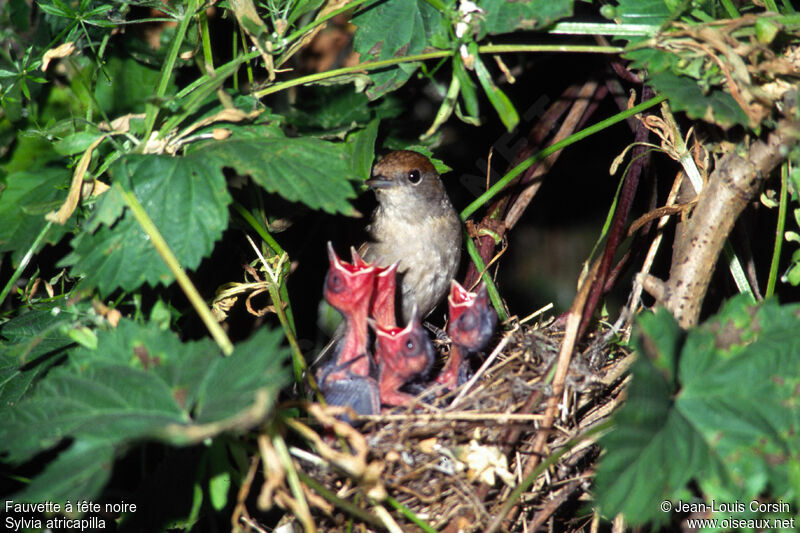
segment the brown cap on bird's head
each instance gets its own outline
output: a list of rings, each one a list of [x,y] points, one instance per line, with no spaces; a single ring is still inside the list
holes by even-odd
[[[367,186],[374,190],[381,204],[389,203],[403,209],[413,209],[413,204],[420,203],[427,206],[426,202],[434,201],[429,207],[435,207],[437,203],[446,197],[445,189],[434,166],[427,157],[419,153],[411,151],[395,151],[386,155],[374,166],[371,178],[366,181]],[[450,206],[448,198],[446,206]]]

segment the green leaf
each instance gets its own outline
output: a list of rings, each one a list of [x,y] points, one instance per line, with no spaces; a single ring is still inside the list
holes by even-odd
[[[441,14],[425,0],[388,0],[376,3],[358,13],[351,21],[358,27],[354,37],[354,50],[360,54],[361,62],[383,60],[419,54],[428,46],[430,38],[435,35],[447,35],[446,21]],[[402,86],[416,69],[417,64],[402,64],[377,71],[370,71],[369,75],[373,82],[366,92],[368,97],[373,100]]]
[[[209,474],[208,489],[210,502],[213,508],[218,512],[225,508],[228,502],[228,496],[231,486],[231,472],[232,466],[228,458],[227,444],[219,439],[214,441],[207,455]]]
[[[129,112],[140,112],[144,110],[145,103],[152,99],[160,77],[160,71],[137,61],[129,57],[122,58],[118,56],[112,55],[105,64],[102,72],[97,79],[94,97],[99,105],[105,112],[116,116]],[[176,85],[171,81],[165,94],[170,95],[176,93]],[[91,72],[94,67],[86,67]]]
[[[289,369],[284,364],[289,354],[288,349],[281,345],[283,336],[280,330],[270,331],[263,327],[253,337],[237,345],[231,357],[216,359],[208,369],[203,382],[199,389],[195,418],[198,423],[206,423],[222,420],[235,415],[252,404],[257,392],[264,391],[269,393],[271,402],[277,395],[278,389],[289,382]]]
[[[672,13],[664,0],[619,0],[618,5],[615,10],[615,14],[623,23],[644,24],[656,26],[663,24]]]
[[[600,441],[606,450],[596,475],[596,493],[604,515],[612,516],[621,511],[631,524],[662,523],[670,517],[659,509],[659,502],[683,498],[689,481],[693,479],[702,490],[705,501],[749,501],[755,498],[789,500],[797,498],[797,485],[790,473],[799,471],[800,417],[797,395],[800,379],[796,353],[800,353],[800,305],[781,306],[773,299],[761,305],[750,304],[746,295],[730,300],[716,317],[688,333],[685,342],[672,317],[664,310],[639,322],[640,331],[635,342],[639,356],[632,368],[633,378],[625,405],[615,418],[616,428]],[[761,516],[746,509],[736,516],[751,518]]]
[[[34,502],[50,501],[55,502],[91,500],[97,496],[110,477],[114,455],[112,446],[107,442],[90,439],[77,439],[53,461],[22,491],[14,496],[15,500]]]
[[[738,124],[745,126],[749,125],[749,120],[743,109],[736,102],[730,94],[718,88],[712,90],[706,95],[696,81],[684,76],[678,76],[669,71],[650,75],[648,82],[658,93],[666,95],[669,99],[670,105],[674,111],[685,111],[690,118],[699,119],[727,128]]]
[[[54,148],[56,152],[62,155],[71,155],[84,152],[97,138],[104,134],[100,132],[96,132],[82,131],[73,133],[55,143]]]
[[[367,127],[349,136],[347,141],[351,151],[352,170],[354,179],[358,180],[370,178],[372,165],[375,155],[375,143],[380,122],[376,119],[369,123]]]
[[[146,439],[155,439],[174,444],[188,444],[233,428],[245,428],[258,423],[272,405],[281,386],[287,383],[289,374],[285,364],[289,350],[280,346],[282,332],[262,328],[249,340],[236,346],[231,357],[223,358],[210,340],[182,344],[173,333],[161,331],[154,323],[144,327],[124,319],[111,331],[98,331],[98,349],[76,348],[70,354],[68,363],[50,370],[33,391],[18,404],[0,407],[0,451],[10,463],[20,463],[68,438],[74,439],[73,447],[48,466],[42,475],[47,483],[37,478],[23,493],[32,499],[63,498],[67,487],[78,487],[91,493],[86,498],[95,497],[105,481],[82,480],[87,474],[95,474],[101,467],[108,471],[109,450],[116,454],[133,443]],[[95,460],[84,450],[92,446],[99,451]]]
[[[519,122],[519,116],[510,100],[495,84],[477,52],[477,45],[471,42],[471,53],[474,53],[475,63],[475,71],[480,82],[488,98],[494,107],[509,132],[513,130]]]
[[[708,59],[685,53],[676,52],[669,44],[670,32],[665,31],[653,38],[662,41],[658,47],[644,36],[628,39],[631,44],[638,45],[630,48],[623,56],[631,61],[631,68],[647,70],[648,84],[659,93],[668,97],[672,108],[679,111],[685,111],[690,118],[699,119],[727,128],[736,125],[750,126],[747,115],[726,90],[727,81],[719,68]],[[713,5],[701,6],[695,2],[669,2],[662,0],[620,0],[616,13],[623,23],[644,24],[660,28],[666,23],[681,16],[679,9],[695,8],[692,14],[704,20],[709,17],[699,8],[704,7],[713,13]],[[689,15],[683,18],[688,24],[697,24],[697,19]]]
[[[221,169],[209,165],[197,155],[180,158],[161,156],[127,156],[118,161],[111,170],[113,177],[131,188],[184,268],[192,269],[198,266],[202,258],[208,255],[228,224],[229,215],[227,207],[231,200]],[[172,283],[173,277],[148,238],[130,212],[126,212],[116,224],[109,227],[113,215],[119,213],[120,199],[117,194],[104,194],[97,209],[96,221],[90,220],[89,227],[93,228],[102,223],[96,233],[80,233],[72,242],[73,252],[62,261],[61,265],[73,265],[72,274],[84,276],[83,284],[96,287],[105,296],[119,287],[130,292],[146,282],[152,286]]]
[[[52,365],[58,362],[72,342],[67,333],[74,324],[78,324],[85,320],[85,310],[78,305],[63,307],[59,305],[50,305],[21,314],[0,326],[0,384],[0,407],[17,404]]]
[[[269,192],[275,192],[288,201],[301,202],[314,209],[321,209],[330,213],[352,213],[352,208],[348,200],[356,196],[349,180],[353,179],[349,148],[343,143],[333,143],[309,137],[293,138],[237,139],[213,143],[200,152],[193,154],[196,164],[220,170],[229,167],[241,174],[250,175],[255,182]]]
[[[24,171],[8,174],[0,185],[0,252],[11,251],[14,264],[18,262],[47,224],[44,215],[52,209],[57,209],[59,205],[66,197],[71,175],[66,169],[48,168],[35,171]],[[73,215],[64,226],[53,224],[48,233],[45,242],[50,243],[58,242],[65,234],[75,227],[75,219]]]
[[[346,132],[369,121],[372,115],[367,96],[363,93],[354,92],[352,85],[347,85],[328,87],[309,87],[302,91],[301,99],[297,106],[291,109],[287,116],[288,121],[297,127],[299,132],[317,132],[336,133]]]
[[[460,84],[460,92],[465,105],[467,116],[475,118],[479,117],[479,107],[477,91],[473,82],[465,68],[460,54],[453,57],[453,74],[458,80]]]
[[[480,7],[487,12],[478,20],[481,20],[479,38],[483,38],[487,34],[496,34],[507,33],[517,30],[531,30],[543,28],[562,18],[572,16],[572,0],[527,0],[511,2],[504,0],[488,0],[480,3]]]

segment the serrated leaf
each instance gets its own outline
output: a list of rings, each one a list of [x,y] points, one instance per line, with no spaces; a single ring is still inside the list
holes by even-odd
[[[508,33],[517,30],[531,30],[543,28],[562,18],[568,17],[572,15],[573,4],[572,0],[527,0],[511,2],[504,0],[488,0],[480,3],[480,7],[487,12],[478,20],[481,20],[479,37],[481,38],[487,34],[494,34]]]
[[[3,409],[5,424],[0,433],[4,438],[3,446],[9,453],[8,460],[15,462],[26,459],[37,452],[50,447],[67,437],[86,437],[98,442],[117,443],[136,438],[153,437],[166,425],[186,423],[186,417],[172,396],[170,388],[163,382],[140,370],[121,365],[106,365],[98,367],[90,367],[78,374],[62,367],[51,370],[38,385],[34,394],[14,408]]]
[[[600,441],[608,452],[597,470],[596,493],[603,511],[608,517],[622,511],[632,525],[650,521],[661,522],[669,518],[659,508],[660,501],[679,498],[691,478],[701,487],[707,501],[748,501],[767,498],[771,494],[780,500],[796,498],[796,486],[789,473],[798,469],[797,453],[800,448],[800,413],[797,395],[800,379],[796,354],[800,352],[800,340],[796,333],[800,325],[800,306],[780,306],[773,299],[761,305],[751,305],[746,295],[730,300],[718,315],[690,332],[684,344],[679,343],[675,327],[663,323],[675,320],[665,312],[640,322],[641,332],[636,343],[640,356],[632,368],[633,376],[627,403],[615,418],[616,428]],[[644,354],[659,356],[667,365],[679,369],[668,382]],[[747,509],[743,515],[751,518],[758,515]]]
[[[288,370],[285,366],[288,350],[280,346],[281,332],[263,328],[247,342],[237,345],[230,357],[224,359],[210,340],[182,344],[173,333],[160,331],[156,325],[141,326],[123,318],[116,329],[98,332],[98,349],[77,348],[72,351],[68,363],[50,371],[27,397],[14,406],[0,406],[0,451],[8,462],[18,463],[69,438],[97,446],[106,446],[115,452],[143,439],[155,439],[177,444],[195,443],[198,429],[209,437],[222,432],[227,427],[242,427],[241,413],[260,403],[263,417],[274,401],[280,387],[288,381]],[[47,468],[55,474],[48,481],[72,487],[82,472],[94,473],[106,458],[100,456],[93,462],[81,454],[74,464],[58,459]],[[36,481],[26,490],[26,496],[36,499],[49,494],[47,486]],[[91,491],[99,491],[102,483],[87,485]],[[260,420],[248,419],[251,426]]]
[[[441,14],[425,0],[389,0],[377,3],[358,13],[351,21],[358,27],[354,37],[354,50],[359,53],[362,62],[392,59],[421,53],[428,45],[431,36],[446,33],[445,22]],[[379,71],[370,71],[369,75],[373,82],[366,92],[367,96],[373,100],[402,86],[416,69],[418,64],[401,64],[394,67],[388,67]]]
[[[724,128],[728,128],[735,125],[749,126],[749,120],[743,109],[736,102],[730,94],[720,89],[713,89],[706,95],[694,79],[675,75],[671,71],[650,75],[648,82],[658,93],[668,96],[671,108],[675,111],[685,111],[690,118],[699,119],[716,124]]]
[[[71,176],[66,169],[47,168],[34,171],[24,171],[11,173],[0,183],[0,252],[11,251],[13,261],[16,265],[47,224],[43,214],[47,212],[46,206],[58,205],[66,198]],[[44,242],[49,243],[58,242],[67,232],[72,231],[75,225],[75,218],[73,215],[64,226],[52,224]]]
[[[107,442],[88,439],[77,439],[53,461],[23,490],[14,496],[15,500],[34,502],[50,501],[55,502],[93,500],[99,493],[111,475],[114,455],[112,446]]]
[[[195,416],[198,423],[206,423],[221,420],[232,416],[251,405],[256,393],[261,390],[268,390],[273,400],[280,387],[289,382],[289,369],[283,365],[288,356],[288,349],[281,344],[284,335],[279,331],[270,331],[263,327],[253,337],[237,345],[232,355],[223,359],[217,359],[208,370],[199,392]]]
[[[0,393],[0,407],[15,405],[25,396],[40,377],[64,355],[65,349],[73,343],[63,329],[79,321],[80,312],[76,310],[77,305],[65,308],[55,305],[50,308],[37,309],[16,317],[0,326]]]
[[[159,69],[148,66],[129,57],[123,58],[116,55],[111,55],[104,64],[104,74],[97,78],[94,97],[101,108],[107,113],[113,113],[115,117],[128,112],[140,112],[144,110],[145,103],[152,99],[160,77]],[[175,81],[170,81],[166,89],[165,95],[173,95],[176,91]]]
[[[350,135],[347,142],[351,152],[350,158],[352,162],[353,176],[356,180],[365,180],[370,177],[372,165],[375,155],[375,143],[377,136],[379,124],[379,120],[375,119],[367,127]]]
[[[162,156],[127,156],[116,163],[112,170],[115,179],[130,187],[184,268],[192,269],[198,266],[202,258],[210,254],[214,244],[227,226],[229,215],[227,207],[231,200],[222,171],[205,163],[200,156],[177,158]],[[80,233],[72,242],[73,252],[63,259],[61,265],[71,265],[73,275],[84,275],[84,284],[96,287],[103,296],[119,288],[130,292],[145,283],[152,285],[172,283],[173,277],[142,228],[130,212],[126,212],[113,227],[103,225],[94,233]],[[120,198],[107,194],[101,198],[97,217],[102,216],[104,225],[111,222],[109,214],[118,214]],[[89,228],[98,224],[90,220]]]
[[[343,143],[334,143],[308,137],[297,138],[235,139],[211,144],[200,153],[192,154],[197,164],[216,169],[231,168],[241,174],[250,175],[254,181],[268,191],[276,193],[289,201],[301,202],[314,209],[321,209],[330,213],[352,213],[352,208],[348,200],[355,197],[355,192],[349,182],[353,178],[348,147]]]
[[[369,121],[372,115],[367,96],[363,93],[356,92],[351,85],[330,87],[314,87],[306,88],[302,91],[304,95],[298,105],[290,110],[286,117],[288,121],[298,128],[299,132],[345,132]]]

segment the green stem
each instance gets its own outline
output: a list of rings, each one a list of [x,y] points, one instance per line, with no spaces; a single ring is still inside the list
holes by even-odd
[[[286,37],[286,43],[288,44],[300,38],[318,26],[323,24],[332,18],[369,0],[354,0],[339,8],[332,11],[317,19],[305,26],[296,30]]]
[[[349,501],[339,497],[333,492],[301,470],[298,469],[296,472],[302,482],[309,486],[313,490],[326,500],[350,515],[356,517],[361,521],[382,530],[384,525],[380,519],[357,506]]]
[[[436,533],[436,530],[426,522],[420,518],[411,510],[395,499],[387,495],[386,502],[401,513],[405,517],[427,533]]]
[[[778,273],[779,260],[781,254],[787,209],[788,173],[788,165],[785,161],[781,169],[781,184],[779,210],[772,258],[768,282],[764,298],[768,298],[774,294]]]
[[[275,254],[281,254],[285,252],[280,245],[258,221],[250,212],[246,210],[244,206],[237,202],[233,202],[233,207],[270,247]]]
[[[161,129],[164,132],[169,132],[188,117],[197,111],[200,106],[206,102],[206,99],[225,83],[227,78],[235,73],[241,63],[256,56],[251,55],[244,55],[215,69],[214,73],[203,77],[197,82],[191,84],[191,93],[188,87],[182,91],[178,96],[187,95],[185,101],[181,102],[181,112],[173,115],[164,122]]]
[[[302,372],[306,370],[307,366],[296,339],[296,327],[286,285],[285,273],[281,273],[281,283],[279,292],[273,291],[274,287],[270,285],[270,295],[281,323],[284,328],[287,337],[293,350],[293,366],[298,384],[302,381]],[[245,207],[238,202],[234,202],[233,207],[259,235],[275,254],[281,254],[285,253],[277,241],[270,235],[265,226],[258,221]],[[282,307],[281,302],[286,302],[286,310]]]
[[[477,270],[482,273],[482,278],[486,285],[489,296],[501,322],[509,319],[498,290],[486,267],[472,239],[465,231],[465,236],[467,251]]]
[[[567,146],[583,139],[658,104],[666,99],[666,96],[661,95],[650,99],[600,122],[573,134],[554,144],[549,146],[538,153],[524,160],[511,170],[479,197],[468,205],[460,214],[462,221],[466,219],[496,195],[509,183],[532,165]]]
[[[15,284],[29,263],[46,236],[53,224],[50,220],[42,229],[37,236],[33,243],[28,249],[9,280],[3,288],[2,292],[0,292],[0,308]]]
[[[192,283],[158,229],[133,192],[124,190],[118,181],[113,185],[120,194],[156,250],[163,260],[214,339],[224,354],[228,357],[233,351],[233,345],[222,328],[213,315],[196,288]]]
[[[300,516],[296,515],[306,528],[307,532],[314,525],[307,523],[311,518],[311,513],[301,484],[300,471],[296,469],[293,461],[283,437],[278,434],[273,426],[270,431],[270,436],[273,447],[281,462],[284,469],[289,486],[295,501],[295,504],[300,507]]]
[[[283,308],[281,296],[278,287],[273,283],[269,283],[268,290],[277,315],[292,350],[293,367],[295,378],[297,385],[302,384],[304,372],[306,371],[307,365],[303,356],[292,327],[289,322]],[[285,284],[281,283],[281,288],[285,287]]]
[[[738,10],[733,3],[732,0],[721,0],[722,5],[727,13],[728,17],[733,18],[738,18],[741,16]]]
[[[557,22],[546,33],[553,34],[580,35],[613,35],[621,37],[644,37],[653,35],[659,30],[659,25],[620,23],[568,22]]]
[[[204,72],[214,72],[213,58],[213,54],[210,41],[210,35],[207,16],[205,10],[201,10],[199,16],[199,20],[201,32],[201,37],[204,57],[205,65]]]
[[[393,66],[399,64],[441,58],[450,56],[454,53],[451,49],[365,63],[349,67],[345,67],[301,77],[276,84],[256,92],[255,96],[259,98],[293,87],[346,75]],[[486,45],[478,47],[479,53],[483,54],[500,53],[535,52],[582,52],[605,53],[613,54],[622,52],[623,48],[610,46],[556,45]]]
[[[494,518],[487,529],[487,533],[491,533],[498,530],[509,511],[514,507],[522,495],[532,484],[538,477],[543,472],[558,461],[561,457],[582,441],[592,437],[597,434],[608,429],[613,425],[611,421],[606,421],[583,434],[566,442],[561,449],[553,453],[544,460],[525,478],[513,490],[499,512]]]
[[[729,263],[729,268],[737,288],[741,294],[745,294],[749,296],[751,302],[755,303],[756,301],[755,295],[748,280],[741,263],[736,255],[730,242],[730,240],[726,240],[723,249],[723,251]]]
[[[287,322],[292,333],[296,336],[296,327],[294,319],[291,304],[288,295],[288,289],[286,283],[286,277],[282,275],[282,280],[280,288],[280,296],[282,301],[286,303],[286,307],[284,311],[286,318]]]
[[[165,61],[162,67],[159,81],[154,96],[158,99],[164,96],[169,85],[169,81],[172,75],[173,71],[180,47],[183,42],[188,26],[192,19],[197,8],[198,0],[190,0],[181,20],[177,27],[169,50]],[[145,133],[143,137],[144,142],[140,145],[143,149],[146,146],[154,127],[159,110],[158,106],[149,102],[146,106],[145,129]]]

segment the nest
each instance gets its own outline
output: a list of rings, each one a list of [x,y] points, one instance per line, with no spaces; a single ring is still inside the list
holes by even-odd
[[[295,463],[314,492],[306,490],[312,505],[324,511],[313,516],[313,522],[322,531],[346,531],[361,522],[367,530],[424,531],[419,520],[439,531],[524,531],[552,520],[557,531],[579,530],[596,517],[579,515],[575,506],[588,496],[589,482],[598,453],[595,437],[577,439],[607,419],[617,403],[630,357],[609,341],[610,333],[596,331],[571,361],[555,421],[542,443],[537,441],[546,406],[554,390],[550,385],[564,329],[553,322],[545,326],[519,326],[503,337],[471,381],[447,396],[437,396],[435,388],[424,391],[428,398],[407,409],[398,409],[379,415],[355,417],[356,429],[334,418],[342,409],[310,404],[307,411],[323,425],[317,432],[295,420],[289,424],[311,442],[315,453],[295,453]],[[513,488],[520,485],[526,490],[512,495]],[[568,506],[572,512],[558,512]]]

